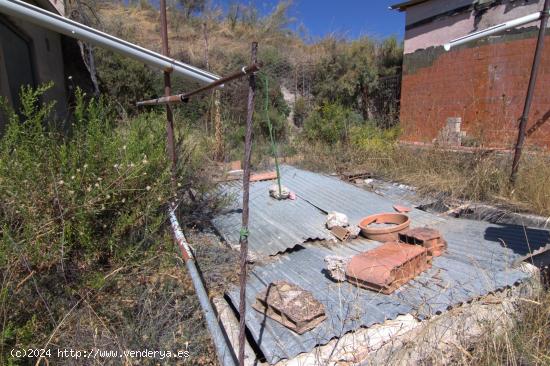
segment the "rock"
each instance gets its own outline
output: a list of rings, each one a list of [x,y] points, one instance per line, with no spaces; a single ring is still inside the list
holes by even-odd
[[[345,276],[347,264],[351,261],[351,257],[345,257],[330,255],[323,258],[327,266],[327,270],[329,271],[330,277],[336,281],[342,282],[346,280],[346,276]]]
[[[361,231],[360,227],[356,225],[351,225],[347,228],[350,234],[350,239],[354,239],[358,237]]]
[[[350,225],[349,224],[348,218],[345,214],[333,211],[328,214],[326,220],[326,225],[328,229],[331,229],[336,226],[346,227]]]
[[[276,183],[275,185],[270,186],[269,191],[270,196],[276,199],[280,200],[289,198],[290,194],[290,190],[286,187],[285,186],[281,186],[281,190],[279,193],[279,187]]]

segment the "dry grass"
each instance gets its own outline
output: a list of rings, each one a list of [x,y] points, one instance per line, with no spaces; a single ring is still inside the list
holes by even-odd
[[[550,157],[542,153],[527,153],[522,161],[517,183],[515,189],[511,190],[508,182],[511,163],[510,155],[493,152],[480,152],[462,153],[440,149],[435,147],[422,149],[403,146],[388,145],[387,149],[367,151],[341,146],[334,147],[303,144],[298,149],[304,157],[303,167],[315,170],[330,171],[355,170],[365,170],[378,177],[411,185],[417,187],[421,193],[442,196],[452,200],[482,201],[505,206],[514,211],[531,213],[546,216],[550,216],[550,187],[547,183],[550,179]]]
[[[458,364],[473,365],[550,365],[550,291],[541,291],[534,299],[530,300],[525,299],[519,302],[521,307],[512,327],[500,333],[494,333],[492,328],[487,327],[484,334],[467,352],[467,357],[463,358]]]
[[[215,353],[193,285],[179,256],[174,251],[171,237],[168,231],[163,239],[165,247],[159,248],[158,254],[146,253],[141,260],[125,264],[103,271],[94,272],[87,281],[89,285],[86,290],[74,289],[75,293],[72,300],[61,299],[53,305],[65,309],[63,317],[57,322],[57,326],[46,338],[48,343],[39,343],[35,346],[54,349],[52,358],[48,360],[60,365],[155,365],[164,364],[207,365],[217,365]],[[203,276],[212,296],[218,294],[230,283],[236,281],[237,256],[231,249],[224,247],[210,233],[188,230],[188,236],[192,243],[201,266]],[[104,356],[109,352],[123,352],[129,350],[189,351],[189,357],[176,360],[172,359],[130,357],[122,358]],[[70,357],[58,358],[55,349],[96,350],[102,351],[84,362]]]

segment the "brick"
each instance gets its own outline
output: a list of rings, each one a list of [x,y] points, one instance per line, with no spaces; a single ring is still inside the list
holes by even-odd
[[[351,283],[364,288],[389,294],[422,272],[431,267],[427,258],[427,249],[417,245],[402,244],[397,242],[387,242],[381,246],[369,251],[361,253],[353,257],[346,267],[346,279]]]

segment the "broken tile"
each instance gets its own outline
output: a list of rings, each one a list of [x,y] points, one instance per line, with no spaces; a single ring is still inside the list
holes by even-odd
[[[395,204],[397,205],[393,205],[393,207],[396,212],[403,213],[407,213],[411,211],[411,208],[406,206]]]
[[[271,171],[273,172],[267,172],[257,173],[251,174],[250,178],[250,182],[255,182],[259,181],[272,180],[277,179],[277,175],[275,171]]]
[[[293,284],[283,281],[276,281],[269,284],[267,288],[260,292],[256,297],[256,302],[252,305],[254,309],[262,313],[299,334],[302,334],[314,328],[319,324],[326,319],[325,310],[324,305],[314,298],[311,292],[305,290]]]

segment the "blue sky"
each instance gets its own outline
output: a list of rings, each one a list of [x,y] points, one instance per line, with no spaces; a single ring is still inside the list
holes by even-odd
[[[294,0],[289,15],[297,20],[293,27],[297,28],[302,24],[313,38],[322,37],[333,32],[351,39],[366,35],[378,38],[394,35],[401,39],[404,32],[404,13],[387,9],[391,5],[401,1],[398,0]],[[277,0],[212,0],[214,4],[227,8],[227,4],[238,2],[245,4],[253,3],[263,15],[272,11],[278,2]]]

